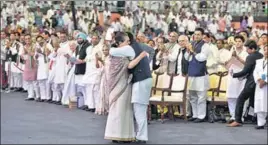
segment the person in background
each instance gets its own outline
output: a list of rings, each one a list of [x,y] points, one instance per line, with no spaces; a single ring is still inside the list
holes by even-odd
[[[267,81],[268,76],[267,75],[267,67],[268,49],[268,45],[264,46],[264,55],[263,59],[260,59],[256,61],[256,65],[253,73],[254,79],[256,83],[255,97],[254,106],[254,113],[258,114],[257,115],[257,124],[256,129],[264,129],[264,126],[266,122],[267,112],[267,92],[268,88]]]

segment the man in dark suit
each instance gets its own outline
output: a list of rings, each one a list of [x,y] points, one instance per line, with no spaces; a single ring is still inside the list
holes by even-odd
[[[132,97],[131,102],[133,105],[134,117],[137,124],[136,129],[136,143],[145,143],[148,139],[147,115],[147,110],[149,103],[150,94],[152,86],[152,79],[148,57],[140,57],[141,53],[142,55],[147,51],[143,49],[141,44],[136,42],[134,39],[133,35],[131,33],[127,33],[129,37],[131,46],[135,52],[135,59],[131,61],[128,67],[133,76],[132,81],[133,84],[132,89]]]
[[[251,40],[245,44],[245,46],[249,54],[246,60],[243,70],[237,73],[230,72],[234,79],[235,78],[240,78],[245,77],[247,80],[245,84],[244,88],[238,97],[235,112],[235,121],[227,126],[232,127],[242,126],[242,117],[244,104],[247,99],[250,98],[250,106],[254,106],[254,99],[256,83],[255,83],[253,75],[253,72],[255,68],[256,60],[260,59],[264,56],[262,54],[257,51],[257,45],[255,41]]]

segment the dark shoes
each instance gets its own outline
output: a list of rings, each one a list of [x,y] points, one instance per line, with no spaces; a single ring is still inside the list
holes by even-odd
[[[260,129],[264,129],[264,126],[256,126],[255,129],[260,130]]]
[[[187,120],[189,121],[194,121],[198,118],[194,118],[192,117]]]
[[[26,98],[25,101],[33,101],[35,99],[33,98]]]
[[[137,140],[133,143],[138,144],[146,144],[146,141],[141,140]]]
[[[194,123],[200,123],[206,121],[204,119],[200,119],[196,118],[198,119],[194,120]]]

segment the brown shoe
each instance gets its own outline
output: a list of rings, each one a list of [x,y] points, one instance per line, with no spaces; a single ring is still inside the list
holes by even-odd
[[[242,124],[235,121],[230,124],[226,126],[228,127],[238,127],[242,126]]]

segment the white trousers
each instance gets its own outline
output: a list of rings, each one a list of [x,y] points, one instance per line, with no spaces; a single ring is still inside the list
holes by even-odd
[[[257,125],[260,126],[264,126],[266,123],[267,112],[258,112],[257,115]]]
[[[99,100],[100,93],[99,88],[99,84],[87,84],[85,87],[86,94],[84,100],[86,106],[87,104],[88,108],[92,109],[95,108],[96,108]]]
[[[15,88],[21,88],[22,86],[22,73],[17,73],[11,72],[11,76],[9,84],[10,84],[10,87]]]
[[[35,95],[37,97],[35,98],[40,98],[40,93],[37,81],[25,81],[26,84],[28,89],[27,88],[28,92],[28,98],[34,98]]]
[[[235,120],[235,112],[237,100],[237,98],[228,98],[227,101],[228,101],[228,105],[229,111],[231,118],[229,119],[234,120]]]
[[[63,92],[64,84],[53,84],[52,88],[53,94],[52,100],[55,101],[61,101],[61,99]]]
[[[53,85],[47,81],[46,87],[47,85],[46,90],[47,88],[47,93],[48,99],[52,99],[52,93],[53,95],[52,90]]]
[[[42,79],[44,80],[38,80],[38,86],[40,90],[40,96],[42,100],[47,100],[51,97],[48,96],[47,87],[47,79]]]
[[[85,104],[86,92],[85,86],[83,86],[76,84],[76,96],[82,98],[82,96],[84,100],[80,101],[79,102],[79,106],[87,105]]]
[[[24,90],[28,90],[27,82],[23,80],[22,82],[23,84],[23,88]]]
[[[136,127],[136,139],[144,141],[148,141],[148,128],[147,117],[147,113],[148,105],[136,103],[133,103],[134,119],[135,117]]]
[[[207,101],[206,103],[207,97],[206,98],[207,94],[207,91],[195,91],[189,90],[189,96],[192,110],[193,116],[193,118],[204,119],[206,115],[206,111]]]

